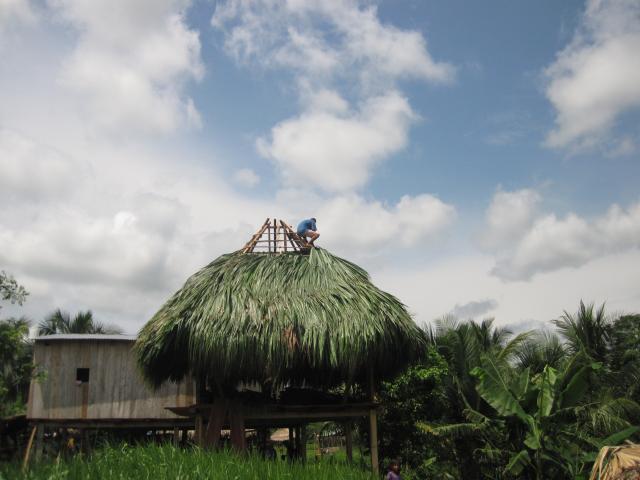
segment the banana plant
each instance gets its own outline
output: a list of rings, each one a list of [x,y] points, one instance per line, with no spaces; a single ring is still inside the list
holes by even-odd
[[[505,469],[505,475],[521,478],[524,476],[538,480],[548,477],[550,471],[564,470],[563,460],[559,452],[569,447],[576,438],[567,417],[571,417],[572,409],[578,405],[588,388],[588,374],[601,368],[599,363],[580,364],[572,361],[560,372],[547,365],[540,374],[532,376],[528,368],[518,372],[488,356],[482,358],[482,365],[473,369],[472,374],[477,380],[477,392],[496,412],[498,416],[510,421],[515,419],[515,440],[511,443],[515,448]]]

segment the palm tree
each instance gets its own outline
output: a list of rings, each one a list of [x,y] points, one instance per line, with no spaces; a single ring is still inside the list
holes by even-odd
[[[447,380],[445,385],[448,402],[451,409],[449,420],[453,422],[443,426],[435,426],[431,430],[441,436],[452,440],[455,453],[462,478],[475,479],[481,478],[481,473],[478,467],[476,455],[484,456],[486,460],[490,460],[490,446],[485,434],[492,434],[487,432],[484,425],[470,424],[470,417],[480,417],[491,412],[491,408],[476,390],[477,379],[471,373],[477,367],[481,366],[486,357],[490,358],[498,365],[510,371],[510,363],[517,354],[520,347],[530,336],[529,332],[523,333],[511,338],[513,334],[509,329],[493,326],[493,319],[487,319],[478,324],[474,321],[462,322],[448,315],[436,321],[436,327],[430,331],[429,335],[439,354],[445,358],[452,374]]]
[[[608,356],[611,336],[611,332],[612,324],[608,316],[605,315],[605,306],[604,302],[596,311],[594,304],[585,305],[583,301],[580,301],[580,307],[577,313],[571,314],[566,311],[559,319],[553,321],[559,331],[561,336],[566,340],[570,353],[575,354],[579,352],[583,352],[593,360],[600,362],[604,362]]]
[[[122,333],[121,328],[114,326],[107,326],[94,320],[91,310],[83,311],[78,312],[72,319],[69,313],[60,309],[56,309],[39,324],[39,335],[66,334],[74,333],[77,334],[117,334]]]
[[[523,370],[529,368],[532,374],[537,374],[542,372],[547,365],[557,370],[561,368],[565,361],[569,358],[566,346],[555,333],[546,331],[535,334],[521,344],[516,354],[518,370]]]

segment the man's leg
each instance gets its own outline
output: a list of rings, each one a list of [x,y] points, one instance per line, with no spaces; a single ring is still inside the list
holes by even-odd
[[[307,236],[311,238],[311,239],[309,242],[310,245],[315,246],[314,243],[317,238],[319,238],[320,235],[318,233],[311,230],[308,230],[306,233]]]

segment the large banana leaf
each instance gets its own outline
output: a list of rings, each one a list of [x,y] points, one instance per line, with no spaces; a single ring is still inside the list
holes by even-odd
[[[527,450],[522,450],[516,454],[512,456],[508,464],[505,469],[505,474],[510,474],[515,476],[519,476],[523,472],[524,468],[531,464],[531,459],[529,454]]]
[[[546,366],[538,379],[537,385],[539,390],[538,393],[537,404],[538,410],[536,414],[538,419],[549,416],[553,408],[555,396],[555,391],[554,387],[557,379],[556,370],[548,366]]]
[[[500,414],[506,416],[516,416],[525,422],[529,422],[530,418],[522,408],[518,401],[510,390],[508,380],[501,374],[492,358],[486,357],[483,362],[483,366],[474,368],[471,373],[479,380],[476,387],[480,396],[495,409]]]
[[[520,400],[524,398],[530,387],[530,368],[526,367],[514,380],[512,384],[512,390],[516,398]]]

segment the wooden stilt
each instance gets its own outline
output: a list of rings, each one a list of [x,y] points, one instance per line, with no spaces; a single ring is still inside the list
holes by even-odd
[[[88,455],[91,451],[91,448],[89,440],[89,433],[88,429],[81,429],[81,450],[84,454]]]
[[[377,411],[375,407],[372,407],[369,412],[370,443],[371,464],[373,473],[377,476],[379,473],[378,441],[377,428]],[[369,386],[370,400],[373,404],[377,401],[376,394],[375,378],[373,368],[369,369]]]
[[[353,450],[352,427],[352,423],[349,421],[344,424],[345,436],[345,444],[347,461],[352,463],[353,459]]]
[[[208,447],[214,449],[218,448],[220,440],[220,434],[227,412],[227,404],[225,401],[219,400],[211,408],[205,438],[205,442]]]
[[[173,436],[172,440],[173,446],[177,447],[179,444],[180,429],[178,427],[174,427],[173,432]]]
[[[25,452],[25,455],[23,461],[22,468],[23,472],[26,471],[28,466],[31,452],[33,444],[36,434],[37,430],[37,426],[33,426],[27,445]]]
[[[289,448],[287,453],[290,460],[294,458],[295,458],[295,450],[296,450],[294,434],[294,427],[289,427]]]
[[[302,462],[306,462],[307,460],[306,429],[306,425],[303,425],[299,427],[300,435],[299,443],[300,447],[300,459]]]
[[[203,417],[201,413],[195,416],[195,443],[199,446],[203,448],[204,444]]]
[[[37,426],[35,442],[34,461],[36,462],[40,462],[42,458],[43,449],[44,433],[44,424],[38,424]]]
[[[373,473],[377,475],[379,472],[379,466],[378,449],[377,426],[377,411],[372,408],[369,415],[370,433],[370,448],[372,469]]]
[[[242,406],[236,405],[229,409],[229,420],[231,432],[231,444],[234,449],[239,452],[244,452],[246,449],[246,440],[244,412]]]

